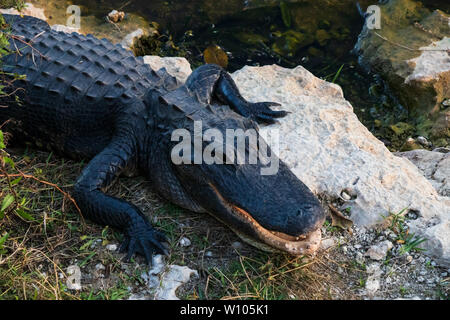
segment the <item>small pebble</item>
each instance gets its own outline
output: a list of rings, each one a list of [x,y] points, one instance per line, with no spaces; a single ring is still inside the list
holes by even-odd
[[[77,291],[82,289],[81,282],[81,271],[78,265],[72,265],[68,267],[66,272],[67,276],[66,285],[68,289],[73,290],[77,290]]]
[[[180,243],[179,241],[180,246],[185,247],[187,247],[191,245],[191,241],[188,238],[184,237],[180,240]]]
[[[107,246],[106,244],[106,249],[110,251],[116,251],[117,249],[117,245],[115,244],[108,244]]]
[[[356,259],[355,257],[356,262],[362,265],[362,263],[363,265],[365,261],[362,253],[361,252],[357,252],[356,255]]]
[[[428,140],[424,137],[422,136],[420,136],[416,138],[416,141],[422,145],[424,146],[428,146],[429,144]]]
[[[378,263],[372,263],[366,268],[366,272],[369,274],[380,275],[382,272]]]
[[[95,267],[95,268],[97,271],[101,270],[105,270],[105,266],[101,263],[98,263]]]
[[[326,250],[330,248],[335,245],[335,240],[332,238],[327,238],[322,240],[320,245],[321,249]]]
[[[378,277],[374,276],[369,276],[366,281],[365,288],[366,289],[368,294],[371,295],[373,295],[380,287],[380,280]]]
[[[235,249],[241,249],[243,246],[241,242],[237,241],[236,241],[232,243],[232,247]]]
[[[351,200],[351,196],[344,191],[342,191],[341,195],[342,199],[347,201],[350,200]]]
[[[121,11],[113,10],[107,16],[109,20],[115,23],[119,22],[123,20],[125,16],[125,13]]]
[[[214,254],[210,251],[206,251],[208,252],[205,252],[205,256],[208,257],[212,257],[213,255]]]
[[[379,243],[377,244],[372,246],[367,250],[366,255],[367,256],[374,260],[382,260],[386,257],[387,253],[393,246],[393,245],[390,241],[386,240]]]
[[[94,248],[102,242],[102,239],[98,239],[94,240],[90,246],[91,250],[92,249]]]

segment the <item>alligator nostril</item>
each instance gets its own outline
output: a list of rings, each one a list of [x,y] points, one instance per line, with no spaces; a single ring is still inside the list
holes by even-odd
[[[302,212],[299,208],[296,213],[297,217],[298,216],[302,214]]]

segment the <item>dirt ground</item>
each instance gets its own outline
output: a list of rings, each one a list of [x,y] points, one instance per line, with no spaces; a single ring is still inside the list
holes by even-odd
[[[184,299],[449,299],[449,270],[439,266],[414,245],[405,248],[405,242],[399,239],[400,232],[394,222],[383,230],[365,230],[353,227],[348,231],[332,225],[332,220],[328,219],[323,228],[322,248],[315,257],[294,257],[279,253],[267,253],[246,244],[228,228],[209,215],[192,213],[170,204],[152,193],[145,178],[120,178],[108,193],[136,204],[150,219],[155,226],[166,234],[169,240],[170,254],[163,259],[167,265],[187,266],[199,273],[177,290],[177,297]],[[82,218],[68,195],[84,164],[67,160],[49,153],[27,149],[8,150],[18,169],[8,171],[14,180],[23,175],[14,188],[23,205],[26,214],[19,214],[13,210],[7,211],[0,223],[0,239],[5,239],[0,245],[0,299],[120,299],[155,298],[155,287],[149,285],[149,268],[141,257],[135,257],[129,264],[122,261],[124,255],[113,249],[120,244],[121,234],[111,228],[98,226]],[[379,261],[366,255],[370,247],[385,241],[391,242],[392,247]],[[69,289],[67,267],[77,265],[81,271],[81,289]],[[0,199],[10,191],[7,179],[3,175],[0,179]]]

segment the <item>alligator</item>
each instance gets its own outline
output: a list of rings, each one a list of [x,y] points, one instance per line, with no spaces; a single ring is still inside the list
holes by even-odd
[[[227,129],[258,130],[258,125],[274,123],[278,118],[287,116],[287,112],[271,109],[279,104],[271,102],[249,102],[243,98],[230,75],[222,68],[211,63],[196,68],[185,83],[181,83],[163,68],[156,71],[131,52],[107,40],[77,33],[65,33],[52,30],[45,21],[28,16],[3,15],[10,28],[10,51],[2,59],[4,91],[11,93],[0,98],[0,125],[6,122],[2,129],[11,135],[11,143],[30,142],[42,148],[47,148],[65,157],[88,160],[71,192],[83,216],[96,223],[119,229],[125,234],[120,249],[127,261],[136,254],[142,255],[150,264],[153,254],[168,254],[166,235],[153,227],[147,218],[137,206],[107,194],[107,190],[121,174],[144,175],[157,194],[180,207],[196,212],[209,213],[234,231],[244,240],[261,249],[286,252],[295,255],[313,254],[319,246],[325,213],[318,199],[303,182],[298,179],[281,159],[276,174],[262,175],[260,169],[266,165],[259,159],[254,163],[239,163],[235,160],[224,163],[187,162],[173,163],[170,152],[178,142],[171,137],[175,129],[182,129],[193,134],[196,122],[201,121],[203,131],[213,128],[225,134]],[[13,81],[11,74],[26,75]],[[246,145],[244,153],[248,156],[251,148]],[[217,157],[227,157],[217,150]]]

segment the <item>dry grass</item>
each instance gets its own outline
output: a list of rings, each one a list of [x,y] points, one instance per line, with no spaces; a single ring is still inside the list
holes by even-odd
[[[108,252],[104,247],[109,243],[119,243],[121,234],[107,227],[102,227],[82,219],[76,208],[67,195],[84,164],[56,157],[44,151],[10,150],[18,169],[25,174],[34,177],[21,180],[15,189],[19,196],[26,199],[26,205],[33,220],[27,222],[10,211],[0,223],[0,236],[9,233],[4,246],[5,252],[0,255],[0,299],[116,299],[127,298],[130,294],[128,287],[137,292],[143,284],[140,275],[147,267],[143,264],[143,260],[140,256],[126,266],[133,272],[125,272],[121,254]],[[165,232],[169,239],[170,253],[167,262],[188,266],[199,271],[200,276],[187,284],[177,293],[181,298],[193,299],[357,299],[348,281],[357,283],[363,269],[352,269],[348,262],[329,252],[322,252],[313,259],[264,252],[242,243],[238,251],[230,244],[241,241],[234,233],[209,215],[192,213],[169,204],[153,194],[142,177],[134,178],[121,178],[108,192],[134,203],[146,213],[156,227]],[[67,266],[77,263],[82,269],[82,291],[68,291],[65,283]],[[100,262],[106,267],[105,276],[99,280],[95,276],[95,266]],[[179,241],[184,237],[190,238],[192,244],[188,247],[179,246]],[[345,277],[340,276],[336,271],[339,266],[349,272]],[[9,187],[4,177],[0,177],[1,191]]]

